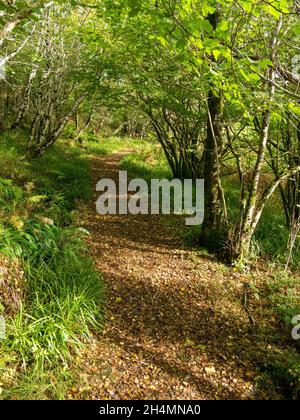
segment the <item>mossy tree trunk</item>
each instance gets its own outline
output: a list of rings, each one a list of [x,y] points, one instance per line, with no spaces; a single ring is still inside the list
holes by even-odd
[[[205,211],[200,238],[200,243],[212,251],[217,252],[222,252],[223,247],[225,246],[227,233],[226,230],[226,213],[225,202],[223,192],[221,185],[220,170],[220,159],[223,143],[223,103],[221,91],[218,96],[211,89],[208,94],[207,105],[207,134],[204,147],[204,168],[203,172],[205,187],[205,200],[204,209]],[[208,18],[215,31],[220,20],[220,13],[219,8],[212,14]],[[211,57],[211,61],[214,62],[214,57]]]

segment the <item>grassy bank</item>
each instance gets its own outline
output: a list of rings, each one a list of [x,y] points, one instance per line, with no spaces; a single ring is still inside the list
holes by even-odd
[[[80,148],[67,146],[65,142],[58,143],[42,158],[28,162],[24,157],[25,136],[21,133],[2,135],[0,139],[0,157],[2,168],[0,183],[0,269],[0,311],[6,322],[6,338],[0,341],[0,377],[2,398],[63,398],[67,388],[72,383],[73,377],[70,367],[73,357],[87,340],[91,339],[93,331],[101,329],[102,323],[101,308],[103,297],[103,288],[101,279],[94,269],[84,238],[89,233],[76,227],[77,209],[78,202],[89,200],[91,192],[88,161]]]

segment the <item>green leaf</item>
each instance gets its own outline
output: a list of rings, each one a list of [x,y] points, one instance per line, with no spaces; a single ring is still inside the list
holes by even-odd
[[[213,50],[213,54],[216,61],[217,61],[219,57],[221,54],[220,50]]]
[[[232,57],[231,56],[231,50],[229,48],[225,47],[221,47],[220,50],[221,53],[224,58],[226,58],[226,60],[230,61]]]
[[[131,10],[128,14],[129,17],[133,17],[137,16],[140,11],[140,10],[139,8],[135,8]]]
[[[260,76],[256,73],[250,73],[249,76],[250,79],[254,81],[258,81],[260,80]]]
[[[228,30],[229,26],[229,25],[228,21],[222,21],[219,25],[218,23],[217,30],[224,32]]]
[[[140,6],[140,0],[128,0],[128,6],[132,9],[139,8]]]
[[[241,0],[239,2],[244,9],[247,13],[250,13],[252,9],[252,5],[251,1],[247,1]]]
[[[239,70],[240,73],[246,81],[250,81],[250,78],[241,67]]]
[[[166,40],[167,39],[161,36],[160,36],[156,38],[158,39],[157,40],[164,46],[168,45],[168,41]]]
[[[221,42],[217,39],[208,38],[204,38],[204,41],[205,47],[206,45],[209,49],[214,50],[212,49],[217,49],[219,47],[220,43]]]
[[[208,32],[206,33],[211,33],[213,30],[213,28],[209,21],[206,19],[204,19],[201,23],[201,25],[204,31]]]
[[[296,35],[300,35],[300,22],[299,22],[295,25],[294,25],[292,29],[293,31]]]
[[[271,115],[271,117],[272,121],[277,122],[279,122],[283,120],[282,116],[279,114],[275,112],[274,111]]]
[[[289,102],[291,103],[288,104],[289,109],[295,114],[298,116],[300,116],[300,107],[294,103]]]
[[[282,13],[279,10],[275,9],[272,5],[268,5],[263,7],[267,12],[278,20],[280,17]]]
[[[208,4],[207,1],[203,0],[201,3],[201,8],[203,16],[208,16],[209,14],[213,14],[216,10],[216,8]]]
[[[179,39],[176,43],[176,49],[183,49],[185,48],[187,44],[187,40],[184,38]]]
[[[259,61],[259,63],[258,63],[260,68],[265,69],[269,68],[268,67],[273,65],[272,61],[268,59],[264,59],[264,60]]]

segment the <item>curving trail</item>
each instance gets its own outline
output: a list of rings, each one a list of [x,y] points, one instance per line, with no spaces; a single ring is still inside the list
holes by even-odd
[[[95,209],[96,193],[93,200],[84,208],[82,224],[92,235],[89,240],[96,266],[102,274],[106,285],[106,322],[104,331],[85,351],[80,367],[81,371],[78,386],[70,392],[70,398],[103,399],[244,399],[260,398],[254,387],[256,372],[250,357],[252,348],[257,354],[257,343],[253,338],[248,317],[241,303],[243,292],[243,278],[211,258],[183,245],[178,232],[178,227],[182,222],[180,218],[161,216],[98,216]],[[126,152],[92,159],[93,190],[101,177],[118,178],[118,162]]]

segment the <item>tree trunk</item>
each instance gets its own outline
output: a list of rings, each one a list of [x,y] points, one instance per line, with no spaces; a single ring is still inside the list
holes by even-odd
[[[271,107],[275,92],[275,84],[276,71],[273,66],[268,72],[266,76],[268,92],[268,99],[267,108],[263,114],[259,140],[259,148],[255,166],[251,176],[250,185],[246,194],[242,194],[242,198],[240,202],[240,211],[239,216],[230,245],[229,254],[230,261],[243,261],[249,253],[252,238],[259,222],[264,206],[272,193],[279,184],[279,180],[275,180],[265,192],[259,197],[260,182],[262,170],[265,162],[265,155],[267,150],[268,144],[271,115],[272,110]],[[270,49],[272,62],[275,62],[278,36],[282,25],[282,19],[279,19],[271,42]]]
[[[200,243],[213,252],[217,252],[222,251],[226,242],[226,229],[225,216],[226,212],[220,178],[220,163],[219,158],[221,153],[223,140],[222,131],[223,109],[222,99],[221,95],[218,96],[211,90],[208,95],[207,106],[208,110],[207,125],[207,134],[204,147],[204,182],[205,188],[204,219],[200,239]],[[209,16],[209,21],[215,31],[220,18],[219,11],[217,10]],[[210,60],[214,61],[213,56]]]
[[[69,112],[60,120],[55,130],[51,131],[46,138],[45,136],[42,137],[43,141],[32,144],[28,148],[28,156],[32,158],[42,156],[51,145],[59,138],[63,131],[66,125],[71,117],[85,98],[85,95],[81,95],[75,102],[73,106]]]

